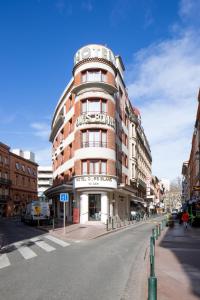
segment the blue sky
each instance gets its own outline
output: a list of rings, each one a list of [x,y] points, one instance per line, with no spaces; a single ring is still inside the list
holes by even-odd
[[[45,165],[51,163],[50,146],[48,139],[51,120],[55,106],[71,75],[74,53],[85,44],[94,43],[105,44],[122,57],[126,68],[126,81],[132,103],[140,109],[142,117],[144,128],[151,145],[153,160],[153,173],[161,178],[166,177],[172,179],[180,175],[182,162],[188,159],[197,104],[197,96],[200,83],[200,36],[199,32],[200,14],[200,0],[167,1],[155,0],[114,0],[106,1],[84,0],[77,1],[61,0],[12,0],[5,0],[0,2],[0,101],[0,140],[14,148],[35,151],[38,163]]]

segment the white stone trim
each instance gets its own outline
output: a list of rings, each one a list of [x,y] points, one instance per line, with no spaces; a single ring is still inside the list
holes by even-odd
[[[98,147],[89,147],[85,148],[82,148],[75,151],[74,156],[74,160],[87,159],[103,159],[116,160],[116,155],[114,150],[108,148]]]
[[[115,73],[113,69],[113,68],[106,64],[101,62],[84,62],[86,63],[82,64],[78,67],[76,69],[74,73],[74,76],[76,76],[79,72],[90,69],[102,69],[107,71],[111,73],[115,78]]]
[[[127,167],[126,169],[126,167],[122,165],[122,173],[123,173],[128,176],[129,176],[129,172]]]
[[[114,97],[110,95],[110,94],[105,91],[99,91],[93,90],[95,91],[87,91],[83,93],[78,95],[75,99],[75,103],[81,100],[89,98],[98,98],[113,101],[111,102],[115,103],[115,101]]]
[[[60,132],[64,127],[69,120],[73,117],[74,113],[74,106],[72,106],[70,110],[69,110],[65,116],[65,117],[64,121],[62,125],[59,129],[57,133],[54,138],[54,141]]]
[[[61,149],[59,145],[55,151],[57,157],[64,149],[65,148],[74,141],[74,130],[71,134],[70,132],[70,135],[67,136],[66,139],[63,139],[63,144],[61,145],[63,145]]]
[[[67,170],[73,167],[74,165],[74,158],[73,158],[69,160],[68,160],[63,164],[56,169],[53,173],[53,178],[57,177],[56,176],[61,174]]]
[[[115,129],[112,127],[107,125],[99,124],[86,124],[76,127],[75,125],[75,129],[74,132],[79,131],[77,130],[91,129],[95,129],[93,128],[97,129],[100,129],[111,130],[115,132]]]
[[[68,94],[67,91],[72,83],[74,79],[74,78],[73,76],[68,84],[65,88],[59,99],[55,109],[54,111],[53,120],[54,118],[54,123],[51,125],[54,125],[56,118],[62,108],[64,104],[63,102],[64,102],[67,97],[71,94],[71,91],[68,91]],[[58,110],[56,113],[57,108]],[[63,104],[62,106],[60,105]],[[59,110],[58,108],[59,106]]]
[[[124,152],[127,156],[128,157],[129,156],[129,152],[127,147],[122,143],[122,152]]]

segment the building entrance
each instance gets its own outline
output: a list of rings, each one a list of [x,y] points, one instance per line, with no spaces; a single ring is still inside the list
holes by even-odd
[[[89,194],[89,202],[88,200],[89,206],[89,221],[100,221],[101,219],[101,194]]]

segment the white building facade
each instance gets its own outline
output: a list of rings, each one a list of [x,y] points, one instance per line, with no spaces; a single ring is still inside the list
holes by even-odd
[[[38,197],[40,198],[44,197],[44,192],[49,188],[52,186],[53,178],[53,173],[52,166],[39,166],[38,169]]]

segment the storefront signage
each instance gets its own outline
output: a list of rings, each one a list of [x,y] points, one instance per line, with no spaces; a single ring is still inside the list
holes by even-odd
[[[78,176],[74,178],[74,188],[92,187],[104,187],[113,188],[117,188],[117,182],[115,178],[111,176],[97,175],[81,175],[83,176]]]
[[[76,125],[77,127],[86,124],[104,124],[113,127],[115,130],[115,120],[111,117],[106,115],[106,114],[101,113],[91,114],[87,113],[82,115],[77,118]]]
[[[74,57],[74,65],[75,65],[79,62],[85,59],[92,58],[102,58],[107,60],[111,62],[115,65],[116,64],[115,59],[115,57],[112,51],[109,49],[103,46],[99,45],[91,45],[84,47],[77,51]]]

